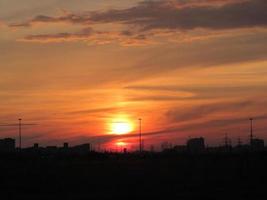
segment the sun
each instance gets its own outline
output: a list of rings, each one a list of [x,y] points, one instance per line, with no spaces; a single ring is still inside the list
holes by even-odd
[[[111,131],[113,134],[122,135],[129,133],[133,131],[133,127],[131,123],[126,121],[124,122],[113,122],[111,125]]]

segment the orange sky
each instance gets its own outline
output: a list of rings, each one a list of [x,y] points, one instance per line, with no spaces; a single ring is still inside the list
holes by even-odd
[[[267,19],[266,12],[267,4],[265,0],[192,0],[188,1],[174,0],[143,1],[131,0],[67,0],[47,0],[43,2],[32,0],[0,0],[0,124],[15,123],[20,116],[25,123],[38,123],[33,127],[24,127],[23,132],[24,136],[23,145],[28,146],[38,141],[41,145],[60,145],[67,140],[72,144],[92,142],[96,147],[109,147],[115,144],[120,148],[124,145],[131,149],[137,148],[136,137],[138,130],[138,118],[143,118],[144,143],[147,148],[152,144],[157,146],[166,141],[181,145],[190,137],[205,136],[209,144],[222,144],[225,132],[230,136],[235,144],[238,137],[247,142],[249,131],[249,117],[255,117],[255,133],[258,137],[266,139],[267,101],[266,91],[267,87]],[[116,135],[110,132],[110,124],[117,121],[127,121],[133,128],[133,132],[125,135]],[[0,127],[1,137],[17,137],[17,129],[13,127]]]

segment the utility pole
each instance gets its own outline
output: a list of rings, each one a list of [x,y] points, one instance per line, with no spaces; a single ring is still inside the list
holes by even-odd
[[[248,119],[250,120],[250,145],[252,145],[253,139],[253,118]]]
[[[225,147],[228,147],[229,143],[228,134],[226,132],[224,140],[225,143]]]
[[[21,118],[17,120],[19,120],[19,148],[21,151],[22,145],[22,141],[21,128],[21,123],[22,119]]]
[[[34,126],[38,124],[24,124],[22,123],[22,119],[20,118],[17,120],[19,121],[18,124],[0,124],[0,127],[18,127],[19,135],[19,150],[23,149],[22,148],[22,126]]]
[[[142,151],[142,120],[143,119],[139,118],[139,148],[140,154]]]
[[[242,142],[240,137],[238,137],[238,146],[240,147],[242,144]]]

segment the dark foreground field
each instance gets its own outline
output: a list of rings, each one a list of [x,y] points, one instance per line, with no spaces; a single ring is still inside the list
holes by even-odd
[[[27,199],[50,199],[54,198],[67,199],[75,199],[84,198],[88,199],[107,198],[136,198],[159,197],[163,199],[256,199],[267,199],[267,153],[263,154],[251,154],[235,155],[231,154],[193,155],[138,155],[97,155],[93,154],[84,156],[50,156],[8,155],[4,155],[0,156],[0,191],[1,197],[13,197]]]

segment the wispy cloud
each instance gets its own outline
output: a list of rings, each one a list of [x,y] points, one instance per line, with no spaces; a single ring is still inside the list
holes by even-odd
[[[255,90],[259,91],[263,91],[266,90],[267,86],[263,85],[257,85],[237,86],[223,86],[219,85],[207,86],[203,85],[197,86],[188,86],[170,85],[134,85],[130,86],[127,86],[123,89],[132,90],[143,91],[147,91],[174,92],[179,92],[198,93],[213,93],[217,91],[218,93],[224,90],[226,90],[231,93],[242,92],[255,91]]]
[[[95,108],[91,109],[83,110],[72,111],[65,114],[71,115],[75,115],[88,114],[93,114],[97,113],[110,112],[118,111],[120,109],[113,107],[109,108]]]
[[[128,34],[124,31],[115,31],[111,32],[107,31],[96,31],[91,28],[85,28],[80,31],[72,33],[65,32],[61,33],[51,34],[36,34],[25,36],[24,38],[20,39],[19,40],[19,41],[26,42],[49,43],[72,42],[76,42],[81,41],[86,42],[89,44],[95,44],[100,45],[114,43],[116,42],[122,46],[142,46],[150,44],[155,44],[155,42],[153,42],[146,37],[146,35],[134,35]]]
[[[218,3],[223,1],[215,1],[215,3],[211,1],[201,1],[201,3],[197,3],[197,1],[190,1],[186,4],[185,1],[175,0],[177,1],[147,1],[141,2],[138,6],[123,10],[112,10],[105,12],[98,12],[91,14],[90,19],[95,22],[120,22],[141,27],[143,30],[160,29],[171,29],[190,30],[196,28],[221,29],[236,28],[246,27],[265,26],[267,25],[267,18],[266,11],[267,5],[265,0],[234,1],[224,1],[224,5],[218,6]]]
[[[76,33],[70,33],[64,32],[66,33],[51,34],[33,35],[29,35],[22,39],[20,40],[22,41],[26,41],[41,42],[45,42],[43,43],[50,42],[55,42],[70,41],[89,40],[93,38],[94,33],[93,29],[89,28],[85,28],[87,29],[83,29],[83,30]]]
[[[181,108],[177,108],[177,109],[174,108],[170,110],[166,113],[166,116],[172,121],[177,122],[181,122],[193,120],[202,118],[210,116],[212,114],[216,114],[220,113],[221,114],[225,112],[233,112],[240,111],[241,107],[243,109],[250,106],[253,106],[254,102],[248,101],[244,101],[242,102],[228,102],[222,103],[222,102],[204,105],[197,106],[190,108],[192,109],[187,108],[186,111],[181,110]]]
[[[147,38],[157,35],[162,35],[161,32],[170,31],[179,33],[196,29],[221,30],[260,27],[266,27],[267,23],[267,13],[266,15],[267,4],[265,0],[214,0],[216,1],[204,0],[199,1],[193,0],[188,1],[178,0],[160,0],[158,1],[145,1],[141,2],[135,6],[125,9],[116,9],[104,11],[84,12],[78,13],[66,12],[62,15],[58,16],[53,16],[39,15],[25,22],[10,24],[10,27],[29,27],[35,24],[60,23],[77,24],[86,27],[93,27],[98,24],[118,23],[124,26],[122,32],[115,34],[120,44],[128,46],[132,45],[137,46],[148,42]],[[87,40],[92,40],[102,36],[102,42],[98,40],[98,44],[105,43],[109,43],[114,38],[114,34],[111,30],[104,33],[100,31],[89,32],[82,30],[81,32],[75,33],[42,34],[26,36],[22,41],[49,42]],[[216,34],[217,38],[221,34]],[[120,41],[117,37],[121,37]]]
[[[222,29],[246,27],[263,26],[267,26],[267,19],[266,12],[267,5],[265,0],[252,0],[242,1],[238,0],[230,1],[224,1],[220,0],[213,1],[207,0],[197,1],[193,0],[189,1],[173,0],[145,1],[138,4],[137,6],[126,9],[90,12],[85,12],[78,14],[68,12],[61,16],[55,17],[40,15],[26,22],[14,24],[10,26],[29,26],[35,23],[51,23],[66,22],[76,24],[90,25],[96,23],[120,22],[126,24],[139,26],[146,30],[159,28],[176,29],[180,29],[184,30],[198,28]]]

